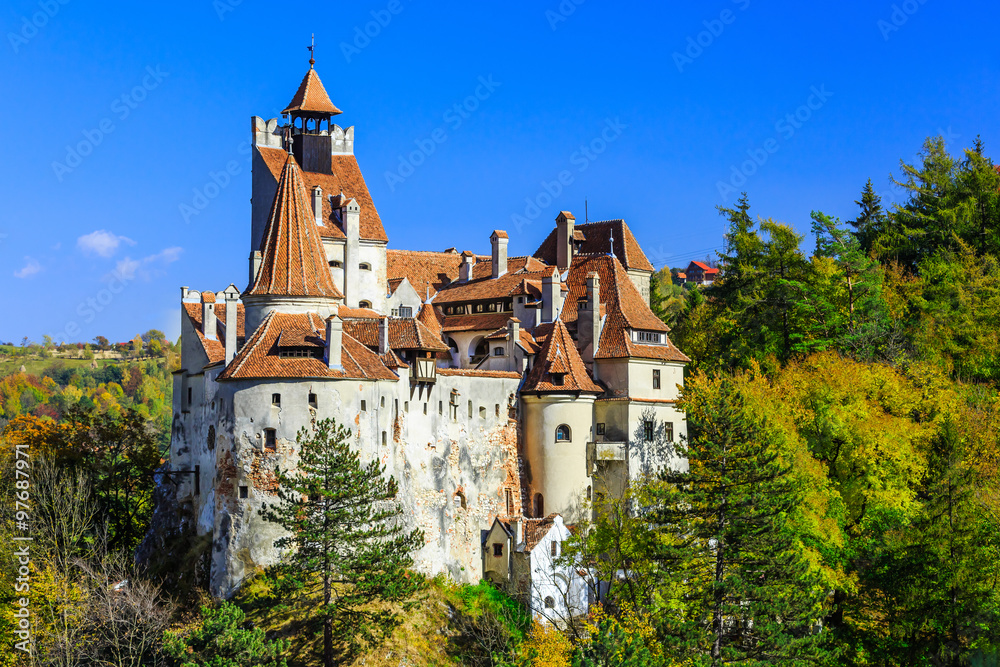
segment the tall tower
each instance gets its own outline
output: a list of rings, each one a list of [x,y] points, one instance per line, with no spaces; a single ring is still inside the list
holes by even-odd
[[[290,118],[289,130],[291,135],[292,150],[301,168],[309,172],[331,174],[331,162],[330,157],[333,151],[333,131],[332,117],[342,113],[331,101],[314,67],[315,60],[310,57],[310,68],[307,72],[292,100],[282,112],[284,118]]]

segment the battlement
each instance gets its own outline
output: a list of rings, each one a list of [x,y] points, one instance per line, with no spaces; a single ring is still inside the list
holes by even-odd
[[[252,116],[252,128],[253,144],[261,147],[284,148],[283,139],[285,130],[289,126],[280,124],[278,117],[267,120],[257,116]],[[324,129],[314,133],[310,133],[306,136],[330,137],[331,155],[354,155],[354,125],[345,129],[335,124],[331,124],[331,130]],[[302,135],[302,130],[296,127],[292,127],[293,138]]]

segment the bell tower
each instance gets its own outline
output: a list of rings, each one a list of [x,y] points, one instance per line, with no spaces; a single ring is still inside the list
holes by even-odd
[[[283,118],[290,119],[288,130],[293,154],[303,171],[331,174],[331,156],[334,151],[332,117],[342,113],[331,101],[315,69],[315,47],[314,43],[309,48],[311,55],[309,62],[310,66],[293,99],[282,112]]]

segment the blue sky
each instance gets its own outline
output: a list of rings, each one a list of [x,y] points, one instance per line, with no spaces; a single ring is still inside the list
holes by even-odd
[[[995,34],[1000,12],[995,3],[928,0],[769,4],[759,0],[665,3],[553,0],[528,4],[394,1],[266,4],[258,0],[207,0],[178,4],[8,0],[0,11],[5,159],[0,162],[4,206],[0,210],[0,340],[126,338],[153,327],[178,335],[179,286],[220,290],[231,282],[245,287],[250,227],[249,118],[275,116],[291,98],[307,68],[309,35],[316,33],[318,72],[341,114],[340,124],[356,126],[356,153],[394,248],[488,250],[491,230],[507,229],[513,255],[533,253],[563,208],[582,219],[587,198],[590,219],[625,218],[655,265],[685,265],[718,249],[725,225],[715,209],[747,189],[756,215],[783,221],[808,234],[811,209],[851,218],[859,191],[869,176],[889,203],[901,197],[888,183],[902,158],[912,162],[925,137],[942,133],[957,152],[981,135],[990,154],[997,157],[1000,56]]]

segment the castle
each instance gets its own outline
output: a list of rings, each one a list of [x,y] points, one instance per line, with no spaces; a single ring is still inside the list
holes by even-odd
[[[579,223],[565,210],[532,257],[507,257],[508,234],[492,231],[488,256],[451,249],[435,252],[388,249],[389,239],[354,155],[355,131],[332,123],[340,111],[332,102],[310,60],[310,68],[280,121],[252,118],[252,206],[248,285],[242,291],[233,284],[219,292],[181,289],[182,357],[174,378],[170,468],[178,473],[177,500],[194,519],[198,534],[212,536],[210,587],[215,595],[229,596],[254,569],[275,562],[280,528],[260,518],[262,504],[274,501],[275,467],[292,468],[297,458],[296,433],[327,417],[349,427],[363,460],[379,459],[398,482],[407,521],[423,530],[426,544],[414,555],[418,569],[428,573],[446,572],[457,581],[479,581],[486,569],[482,539],[497,519],[520,526],[559,514],[569,524],[586,518],[592,499],[622,490],[629,480],[666,463],[683,467],[668,444],[685,434],[685,420],[675,406],[687,357],[669,341],[668,328],[648,307],[651,266],[624,220]]]

